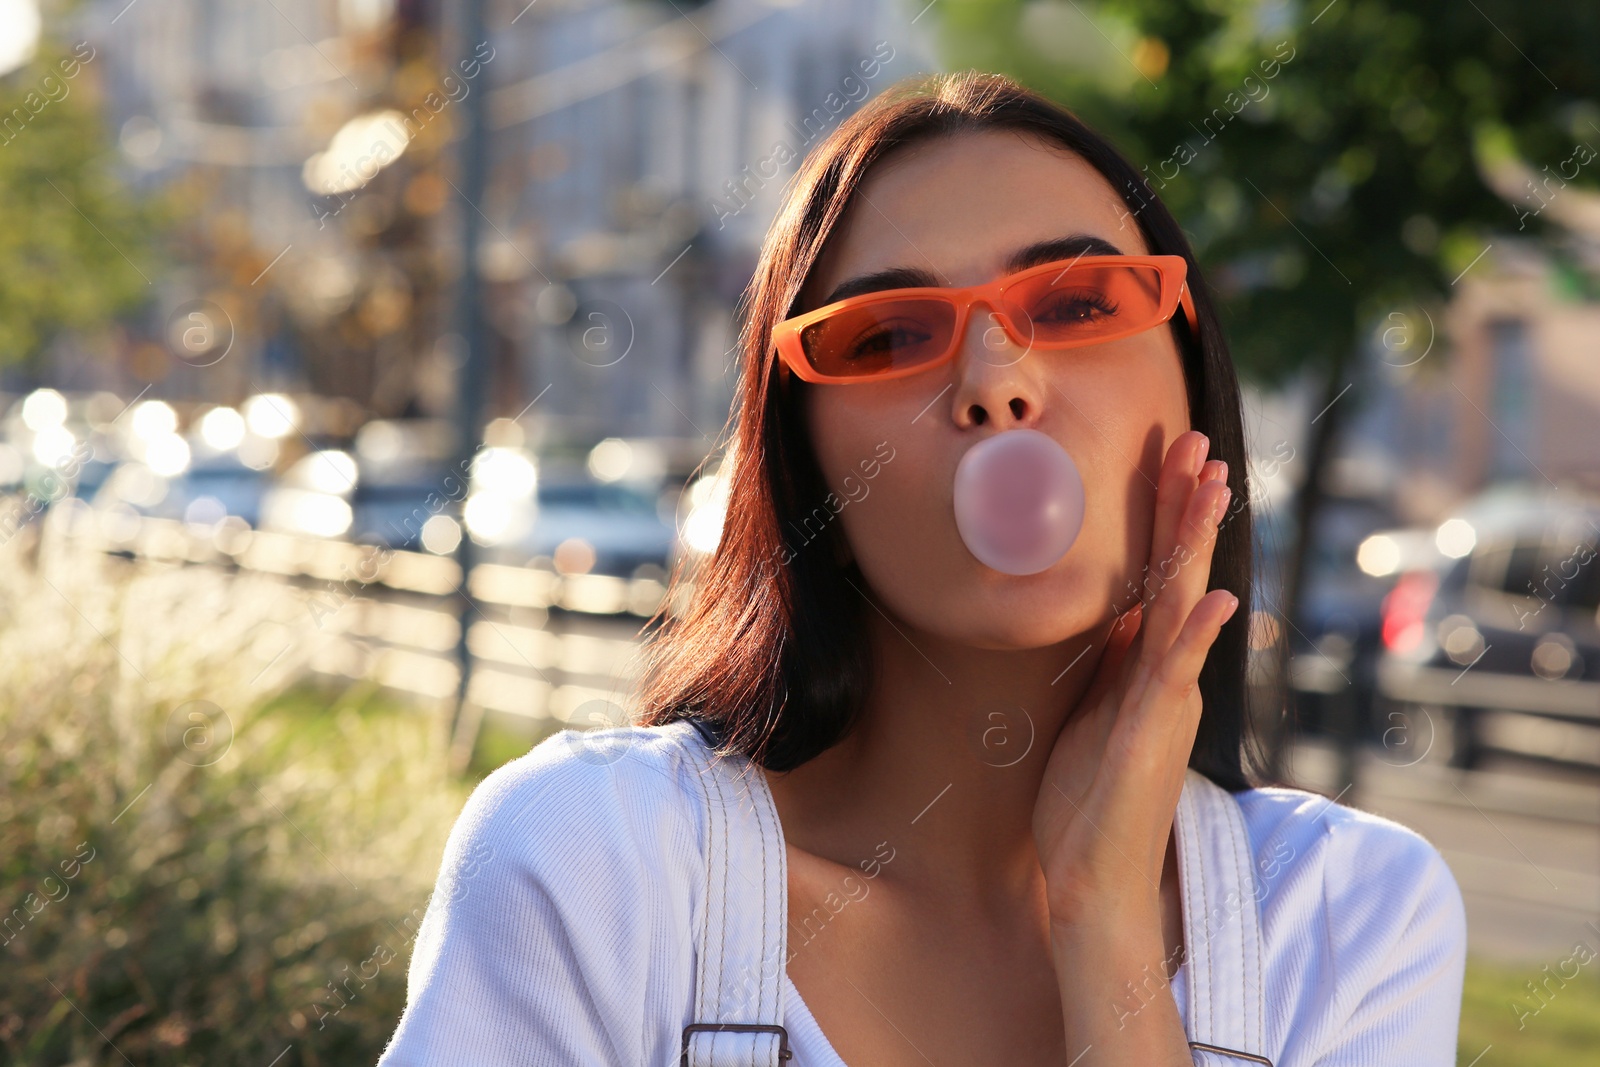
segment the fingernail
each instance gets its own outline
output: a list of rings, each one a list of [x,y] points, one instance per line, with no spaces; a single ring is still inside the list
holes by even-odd
[[[1212,511],[1212,519],[1214,522],[1219,521],[1225,512],[1231,496],[1231,489],[1224,484],[1222,490],[1218,495]]]
[[[1231,618],[1238,606],[1238,597],[1230,593],[1228,601],[1223,617],[1224,621]]]
[[[1201,433],[1199,440],[1195,446],[1193,458],[1191,462],[1191,474],[1198,476],[1206,461],[1210,443],[1209,438]]]
[[[1226,483],[1229,468],[1226,460],[1217,460],[1220,465],[1219,472],[1217,479]]]

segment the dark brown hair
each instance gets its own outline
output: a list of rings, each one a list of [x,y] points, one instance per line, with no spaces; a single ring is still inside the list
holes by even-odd
[[[1250,787],[1260,760],[1246,706],[1247,623],[1251,613],[1251,516],[1238,382],[1209,290],[1178,223],[1130,163],[1075,115],[1003,76],[967,71],[909,79],[892,85],[811,150],[787,190],[742,303],[740,374],[733,411],[724,432],[732,473],[721,545],[691,576],[682,566],[673,577],[674,590],[693,580],[693,595],[680,617],[666,619],[647,649],[639,722],[648,726],[689,718],[722,747],[775,771],[791,770],[841,741],[856,720],[871,678],[860,572],[831,550],[787,552],[781,532],[808,515],[828,494],[802,417],[803,381],[779,382],[770,335],[774,324],[800,312],[798,297],[830,234],[874,163],[898,147],[973,131],[1000,129],[1023,132],[1067,149],[1096,168],[1122,197],[1152,253],[1183,255],[1200,324],[1195,338],[1179,314],[1172,319],[1185,375],[1192,425],[1211,439],[1210,456],[1227,461],[1234,501],[1218,535],[1209,584],[1231,590],[1241,602],[1209,652],[1200,680],[1204,710],[1189,765],[1230,791]]]

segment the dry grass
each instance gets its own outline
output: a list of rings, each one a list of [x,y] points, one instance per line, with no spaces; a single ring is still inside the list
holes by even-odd
[[[375,1061],[402,1008],[409,951],[448,831],[468,788],[448,779],[433,718],[391,704],[365,689],[331,693],[280,689],[294,668],[292,655],[270,663],[299,627],[315,629],[278,584],[193,570],[136,572],[121,562],[47,559],[37,574],[8,545],[0,551],[0,1032],[6,1062],[22,1064],[350,1064]]]

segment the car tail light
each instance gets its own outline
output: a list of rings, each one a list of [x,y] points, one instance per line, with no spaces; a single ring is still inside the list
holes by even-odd
[[[1397,653],[1411,652],[1420,645],[1424,636],[1424,621],[1439,583],[1438,575],[1428,569],[1404,573],[1384,598],[1382,604],[1382,640],[1386,648]]]

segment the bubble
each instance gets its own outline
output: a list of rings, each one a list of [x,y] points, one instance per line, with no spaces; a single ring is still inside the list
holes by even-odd
[[[953,490],[956,524],[963,541],[977,560],[1004,574],[1025,575],[1043,571],[1063,557],[1073,544],[1081,528],[1085,510],[1084,487],[1075,462],[1055,440],[1038,430],[1020,429],[1001,432],[970,447],[957,466]]]

